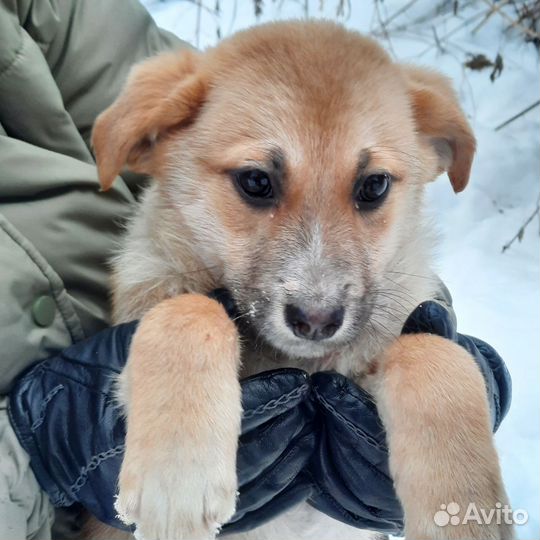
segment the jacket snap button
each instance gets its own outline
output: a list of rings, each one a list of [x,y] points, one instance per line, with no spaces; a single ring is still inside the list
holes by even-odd
[[[42,327],[46,327],[50,326],[53,322],[55,317],[56,311],[56,305],[53,299],[49,296],[40,296],[34,303],[32,307],[32,315],[34,320],[36,324]]]

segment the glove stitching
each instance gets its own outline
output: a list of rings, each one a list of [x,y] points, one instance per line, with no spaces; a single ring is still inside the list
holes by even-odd
[[[72,495],[75,496],[85,484],[88,478],[88,473],[94,470],[100,466],[102,462],[108,459],[124,452],[125,448],[125,444],[120,444],[106,451],[95,454],[81,470],[79,477],[75,481],[69,488]]]
[[[336,410],[315,388],[314,390],[320,403],[326,409],[333,415],[341,422],[347,426],[351,431],[379,450],[386,452],[387,450],[386,445],[380,443],[372,437],[360,429],[349,420]]]
[[[282,396],[276,399],[273,399],[264,404],[263,404],[252,410],[248,411],[244,411],[243,416],[244,419],[249,419],[255,416],[263,414],[268,411],[275,409],[281,405],[284,405],[303,396],[308,392],[310,387],[307,383]]]
[[[98,384],[92,385],[86,382],[64,372],[60,371],[47,361],[44,365],[44,369],[47,373],[51,373],[61,378],[65,379],[83,387],[84,388],[90,391],[98,393],[106,397],[110,396],[110,392],[108,389],[104,389]]]
[[[30,428],[33,433],[44,423],[46,409],[48,404],[58,393],[64,389],[64,384],[59,384],[50,391],[45,397],[42,402],[40,407],[40,411],[38,417],[32,424]]]

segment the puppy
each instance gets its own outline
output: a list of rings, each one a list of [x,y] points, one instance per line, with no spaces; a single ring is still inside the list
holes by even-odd
[[[127,416],[126,452],[119,481],[117,508],[124,521],[136,524],[138,536],[147,540],[212,538],[234,512],[236,492],[235,462],[241,415],[239,378],[271,368],[295,365],[310,372],[330,368],[354,378],[374,395],[387,432],[392,475],[405,513],[406,536],[413,540],[441,538],[511,539],[510,526],[470,524],[440,528],[432,520],[442,503],[454,501],[466,508],[470,501],[488,509],[507,502],[492,437],[484,381],[468,352],[434,335],[399,335],[404,321],[416,305],[434,296],[438,283],[431,269],[431,232],[422,215],[424,185],[446,170],[456,193],[467,186],[476,142],[448,80],[435,72],[394,63],[374,41],[329,22],[290,22],[272,24],[241,32],[202,54],[188,51],[157,56],[135,67],[117,101],[98,117],[92,138],[103,189],[109,188],[123,167],[152,176],[114,264],[114,321],[141,320],[118,388]],[[288,538],[370,538],[374,533],[354,530],[302,505],[242,538],[269,540]],[[217,287],[228,287],[240,310],[246,330],[241,346],[237,329],[219,304],[203,295]]]

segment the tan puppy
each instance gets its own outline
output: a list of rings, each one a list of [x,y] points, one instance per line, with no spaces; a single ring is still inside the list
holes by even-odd
[[[116,323],[142,317],[119,388],[128,419],[127,447],[119,483],[118,510],[126,521],[136,523],[139,536],[148,539],[210,538],[235,510],[235,461],[241,414],[239,377],[278,366],[298,366],[311,372],[331,368],[354,378],[374,394],[388,434],[392,474],[405,512],[406,534],[410,539],[457,538],[497,539],[513,537],[509,526],[470,524],[439,529],[432,519],[442,503],[455,501],[465,508],[470,501],[489,509],[507,501],[493,444],[484,381],[472,358],[461,348],[433,335],[399,336],[404,321],[417,304],[432,297],[438,284],[430,269],[430,234],[421,212],[425,184],[446,170],[456,193],[466,187],[475,148],[474,138],[448,81],[436,73],[394,63],[375,42],[333,24],[289,22],[262,26],[240,33],[203,54],[184,52],[155,57],[135,68],[118,100],[97,119],[93,139],[102,187],[108,189],[123,166],[153,176],[114,265],[114,315]],[[274,540],[292,538],[367,538],[371,533],[353,530],[302,505],[243,538]],[[202,295],[219,286],[230,288],[249,329],[240,347],[236,328],[220,305]]]

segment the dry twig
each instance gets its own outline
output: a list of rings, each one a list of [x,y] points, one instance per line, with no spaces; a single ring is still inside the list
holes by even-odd
[[[515,115],[510,118],[495,128],[495,131],[497,131],[508,125],[514,121],[532,110],[540,105],[540,100],[539,100],[534,103]]]
[[[490,19],[492,15],[501,9],[511,1],[512,0],[501,0],[495,7],[495,5],[491,7],[490,8],[478,25],[473,29],[471,33],[474,34]]]
[[[520,243],[522,241],[525,231],[527,227],[533,220],[536,216],[540,216],[540,195],[539,195],[536,206],[534,210],[531,215],[530,215],[519,229],[512,239],[508,242],[502,247],[502,253],[505,253],[512,245],[517,239]]]
[[[510,27],[516,29],[521,32],[527,35],[531,39],[535,41],[540,40],[540,34],[534,30],[527,27],[523,25],[519,19],[514,19],[503,10],[501,9],[497,9],[495,5],[491,0],[484,0],[482,1],[507,21],[510,25]]]

